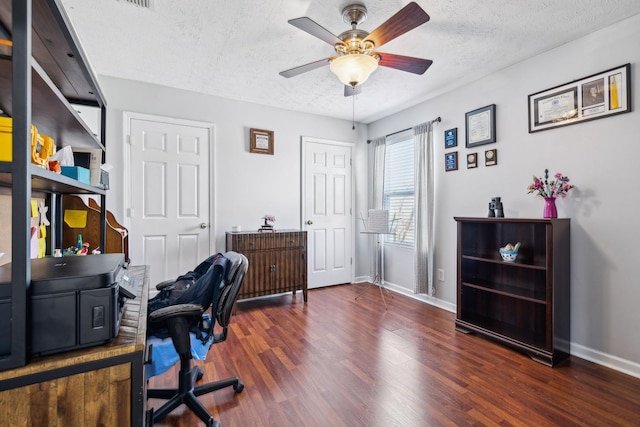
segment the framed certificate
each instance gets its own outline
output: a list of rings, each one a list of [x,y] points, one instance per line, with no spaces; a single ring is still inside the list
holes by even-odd
[[[250,152],[254,153],[267,154],[274,155],[274,131],[256,129],[250,128]]]
[[[469,148],[477,146],[496,142],[496,108],[495,104],[492,104],[467,113],[466,114],[466,147]]]
[[[529,133],[550,129],[557,127],[605,117],[616,114],[631,112],[630,63],[530,95],[528,99],[529,123]]]

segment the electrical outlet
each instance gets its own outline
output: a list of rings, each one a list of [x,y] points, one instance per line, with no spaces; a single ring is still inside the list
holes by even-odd
[[[445,279],[444,273],[444,269],[437,269],[437,280],[440,281],[444,281]]]

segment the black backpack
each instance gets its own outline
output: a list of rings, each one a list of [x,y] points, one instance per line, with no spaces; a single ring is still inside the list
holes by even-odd
[[[180,276],[172,283],[164,287],[156,296],[149,300],[148,310],[149,314],[160,308],[181,304],[199,304],[205,311],[213,303],[217,304],[221,287],[224,285],[223,281],[227,271],[229,260],[221,254],[217,254],[208,258],[197,266],[194,270]],[[169,336],[167,329],[148,321],[147,334],[161,338],[165,338]]]

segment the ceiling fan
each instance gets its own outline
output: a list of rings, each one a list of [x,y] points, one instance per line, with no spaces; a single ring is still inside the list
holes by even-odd
[[[342,17],[345,22],[351,25],[351,29],[344,32],[337,36],[327,30],[308,17],[304,17],[288,20],[290,24],[322,40],[334,47],[336,55],[280,72],[283,77],[289,78],[328,65],[345,86],[344,95],[351,96],[361,92],[360,85],[365,82],[378,65],[396,69],[416,74],[423,74],[434,61],[431,60],[379,52],[376,49],[405,33],[429,21],[430,17],[417,3],[411,2],[370,33],[355,27],[367,19],[367,8],[362,4],[352,4],[345,7],[342,11]]]

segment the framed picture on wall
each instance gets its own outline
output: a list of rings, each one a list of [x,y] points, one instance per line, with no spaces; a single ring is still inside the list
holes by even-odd
[[[478,164],[477,159],[477,153],[473,152],[475,153],[471,153],[467,154],[467,169],[477,168]]]
[[[445,171],[450,171],[457,170],[458,168],[457,151],[455,152],[445,153]]]
[[[492,166],[497,165],[498,160],[497,159],[497,149],[492,149],[490,150],[486,150],[485,153],[485,166]]]
[[[540,131],[606,117],[612,115],[631,112],[630,63],[586,77],[530,95],[528,99],[529,123],[529,133]]]
[[[445,145],[445,149],[451,148],[457,146],[457,128],[453,128],[445,131],[444,134]]]
[[[250,128],[250,152],[253,153],[267,154],[274,155],[274,133],[273,131]]]
[[[496,108],[495,104],[492,104],[466,113],[466,147],[469,148],[477,146],[496,142]]]

